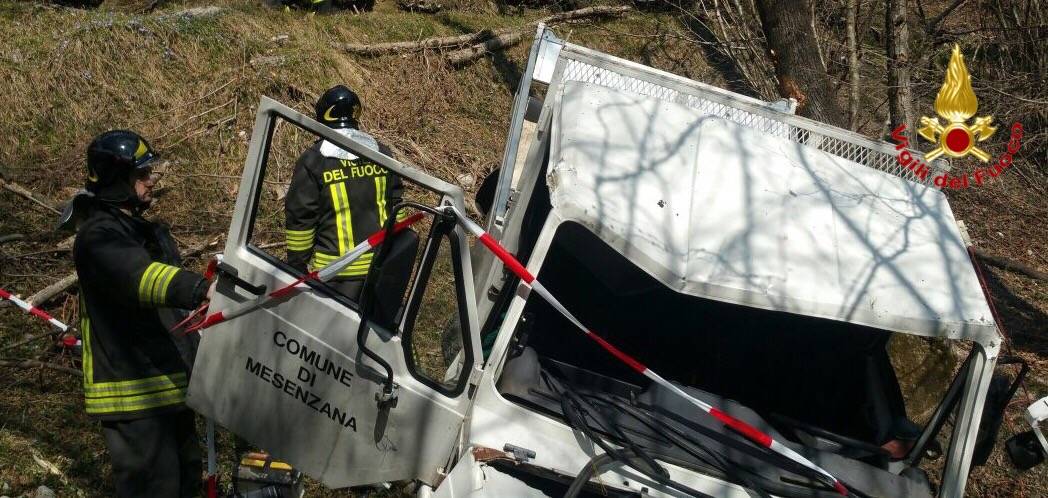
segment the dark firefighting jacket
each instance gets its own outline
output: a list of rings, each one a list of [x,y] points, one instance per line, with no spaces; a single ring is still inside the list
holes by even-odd
[[[308,267],[319,268],[327,265],[382,228],[392,209],[402,198],[403,185],[399,177],[378,164],[340,149],[323,141],[318,141],[301,155],[296,164],[285,200],[285,218],[288,264],[300,271],[306,271]],[[339,279],[361,278],[367,274],[374,253],[370,250],[338,274]],[[389,151],[368,135],[355,129],[339,130],[387,155]]]
[[[85,401],[87,413],[103,420],[129,420],[183,408],[195,343],[191,339],[177,338],[168,331],[182,313],[171,308],[191,309],[201,303],[207,293],[207,281],[200,275],[182,268],[176,245],[167,228],[105,205],[97,205],[80,226],[74,244],[73,254],[80,287],[80,305]]]

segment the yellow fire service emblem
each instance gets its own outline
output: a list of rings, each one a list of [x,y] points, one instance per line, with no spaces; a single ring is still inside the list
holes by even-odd
[[[934,107],[937,114],[947,121],[944,126],[937,117],[921,117],[918,134],[930,142],[936,143],[937,147],[925,154],[925,159],[930,161],[944,154],[954,158],[961,158],[971,154],[986,163],[992,156],[975,145],[993,136],[996,129],[992,124],[993,116],[976,117],[973,125],[968,126],[967,121],[977,113],[978,102],[971,84],[971,77],[966,67],[959,46],[955,44],[948,66],[943,84],[936,98]]]

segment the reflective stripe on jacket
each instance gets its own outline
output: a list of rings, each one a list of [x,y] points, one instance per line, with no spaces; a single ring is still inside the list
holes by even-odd
[[[97,206],[81,226],[76,237],[73,254],[80,285],[80,326],[82,335],[85,406],[90,415],[106,420],[127,420],[182,408],[188,383],[188,364],[184,353],[193,347],[183,343],[192,340],[175,338],[169,331],[163,315],[172,313],[167,308],[193,308],[203,299],[208,285],[202,276],[182,268],[175,243],[165,227],[105,206]]]

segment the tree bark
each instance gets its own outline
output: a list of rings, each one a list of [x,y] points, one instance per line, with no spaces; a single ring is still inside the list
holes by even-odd
[[[885,34],[887,62],[889,113],[889,120],[892,128],[901,124],[905,124],[908,130],[915,130],[915,121],[912,106],[912,93],[910,83],[909,37],[906,0],[886,0],[885,11]]]
[[[850,82],[849,97],[848,124],[850,130],[857,131],[858,112],[860,95],[859,91],[860,79],[860,72],[856,28],[858,9],[858,0],[848,0],[847,11],[847,32],[849,56],[849,78]]]
[[[75,271],[29,297],[26,301],[32,305],[39,307],[58,295],[70,288],[76,286],[78,282],[78,276]]]
[[[798,100],[798,114],[820,121],[842,127],[847,126],[847,116],[836,99],[833,85],[828,75],[821,68],[816,55],[819,51],[816,40],[811,30],[812,18],[810,0],[757,0],[756,4],[778,81],[778,89],[781,96]]]
[[[455,67],[459,67],[465,65],[482,57],[486,54],[493,51],[500,50],[518,43],[522,40],[522,34],[519,32],[510,32],[492,38],[482,43],[446,54],[449,64]]]

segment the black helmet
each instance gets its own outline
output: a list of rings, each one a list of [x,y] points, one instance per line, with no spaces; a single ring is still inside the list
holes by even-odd
[[[125,203],[137,199],[130,181],[132,171],[149,167],[151,162],[158,157],[148,143],[137,133],[125,130],[111,130],[98,135],[89,145],[87,153],[87,164],[88,172],[85,188],[101,201],[112,203]]]
[[[332,128],[357,128],[358,120],[362,110],[362,105],[358,96],[346,86],[338,85],[326,91],[318,100],[315,107],[316,120]]]

